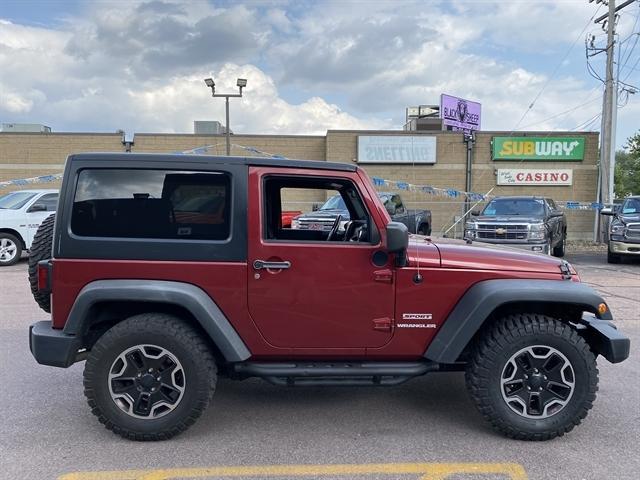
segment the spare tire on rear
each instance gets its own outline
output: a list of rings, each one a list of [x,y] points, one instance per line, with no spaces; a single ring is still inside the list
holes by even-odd
[[[46,312],[50,313],[51,309],[51,302],[50,295],[42,293],[38,289],[38,263],[43,260],[49,260],[52,256],[52,248],[53,232],[55,220],[55,214],[52,214],[43,221],[39,227],[34,237],[30,250],[28,272],[31,289],[34,298],[37,304]]]

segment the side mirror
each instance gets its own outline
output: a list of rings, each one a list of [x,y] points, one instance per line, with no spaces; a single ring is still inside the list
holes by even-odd
[[[392,216],[396,214],[396,205],[391,202],[389,202],[385,204],[385,207],[388,213]]]
[[[604,208],[600,210],[600,214],[603,215],[608,216],[612,216],[616,214],[612,208]]]
[[[480,215],[480,211],[476,210],[473,210],[469,213],[473,216],[478,216]]]
[[[399,222],[391,222],[386,226],[387,242],[387,250],[392,253],[395,253],[404,251],[408,248],[409,236],[407,226]]]
[[[563,216],[563,212],[558,210],[554,210],[550,212],[550,217],[553,218],[557,217],[561,217]]]
[[[317,203],[313,203],[312,206],[312,211],[314,211],[314,212],[319,210],[321,206],[321,205]]]
[[[27,213],[45,211],[47,211],[47,206],[41,203],[35,203],[28,209]]]

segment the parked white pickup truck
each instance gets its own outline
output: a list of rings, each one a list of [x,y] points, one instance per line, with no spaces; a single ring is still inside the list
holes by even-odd
[[[15,264],[21,257],[23,250],[29,250],[35,234],[42,221],[56,211],[58,200],[58,190],[51,189],[41,190],[17,190],[0,197],[0,266],[7,266]]]

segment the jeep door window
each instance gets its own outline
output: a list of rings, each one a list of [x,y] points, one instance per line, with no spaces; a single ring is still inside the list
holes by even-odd
[[[30,200],[36,195],[36,193],[28,192],[12,192],[0,197],[0,209],[18,210],[21,208]]]
[[[127,169],[85,169],[79,173],[71,221],[72,232],[78,236],[101,237],[176,239],[192,240],[223,240],[228,238],[230,233],[230,179],[228,175],[215,172]]]
[[[371,242],[370,227],[372,223],[363,201],[354,184],[349,181],[324,178],[267,177],[264,183],[265,239],[304,242]],[[292,219],[290,226],[283,226],[283,212],[297,211],[301,213]],[[315,208],[319,203],[323,205],[319,208]]]

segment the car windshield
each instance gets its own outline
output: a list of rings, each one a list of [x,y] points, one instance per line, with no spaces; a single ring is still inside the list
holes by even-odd
[[[325,202],[320,208],[320,210],[348,210],[344,202],[344,201],[340,195],[335,195]]]
[[[631,214],[640,213],[640,199],[634,198],[629,198],[624,201],[621,210],[622,214]]]
[[[12,192],[1,197],[0,198],[0,209],[6,209],[17,210],[23,207],[29,200],[33,198],[37,194],[30,192]]]
[[[494,199],[487,205],[482,213],[483,215],[492,216],[516,215],[529,216],[535,216],[544,215],[544,207],[543,200],[535,199]]]

